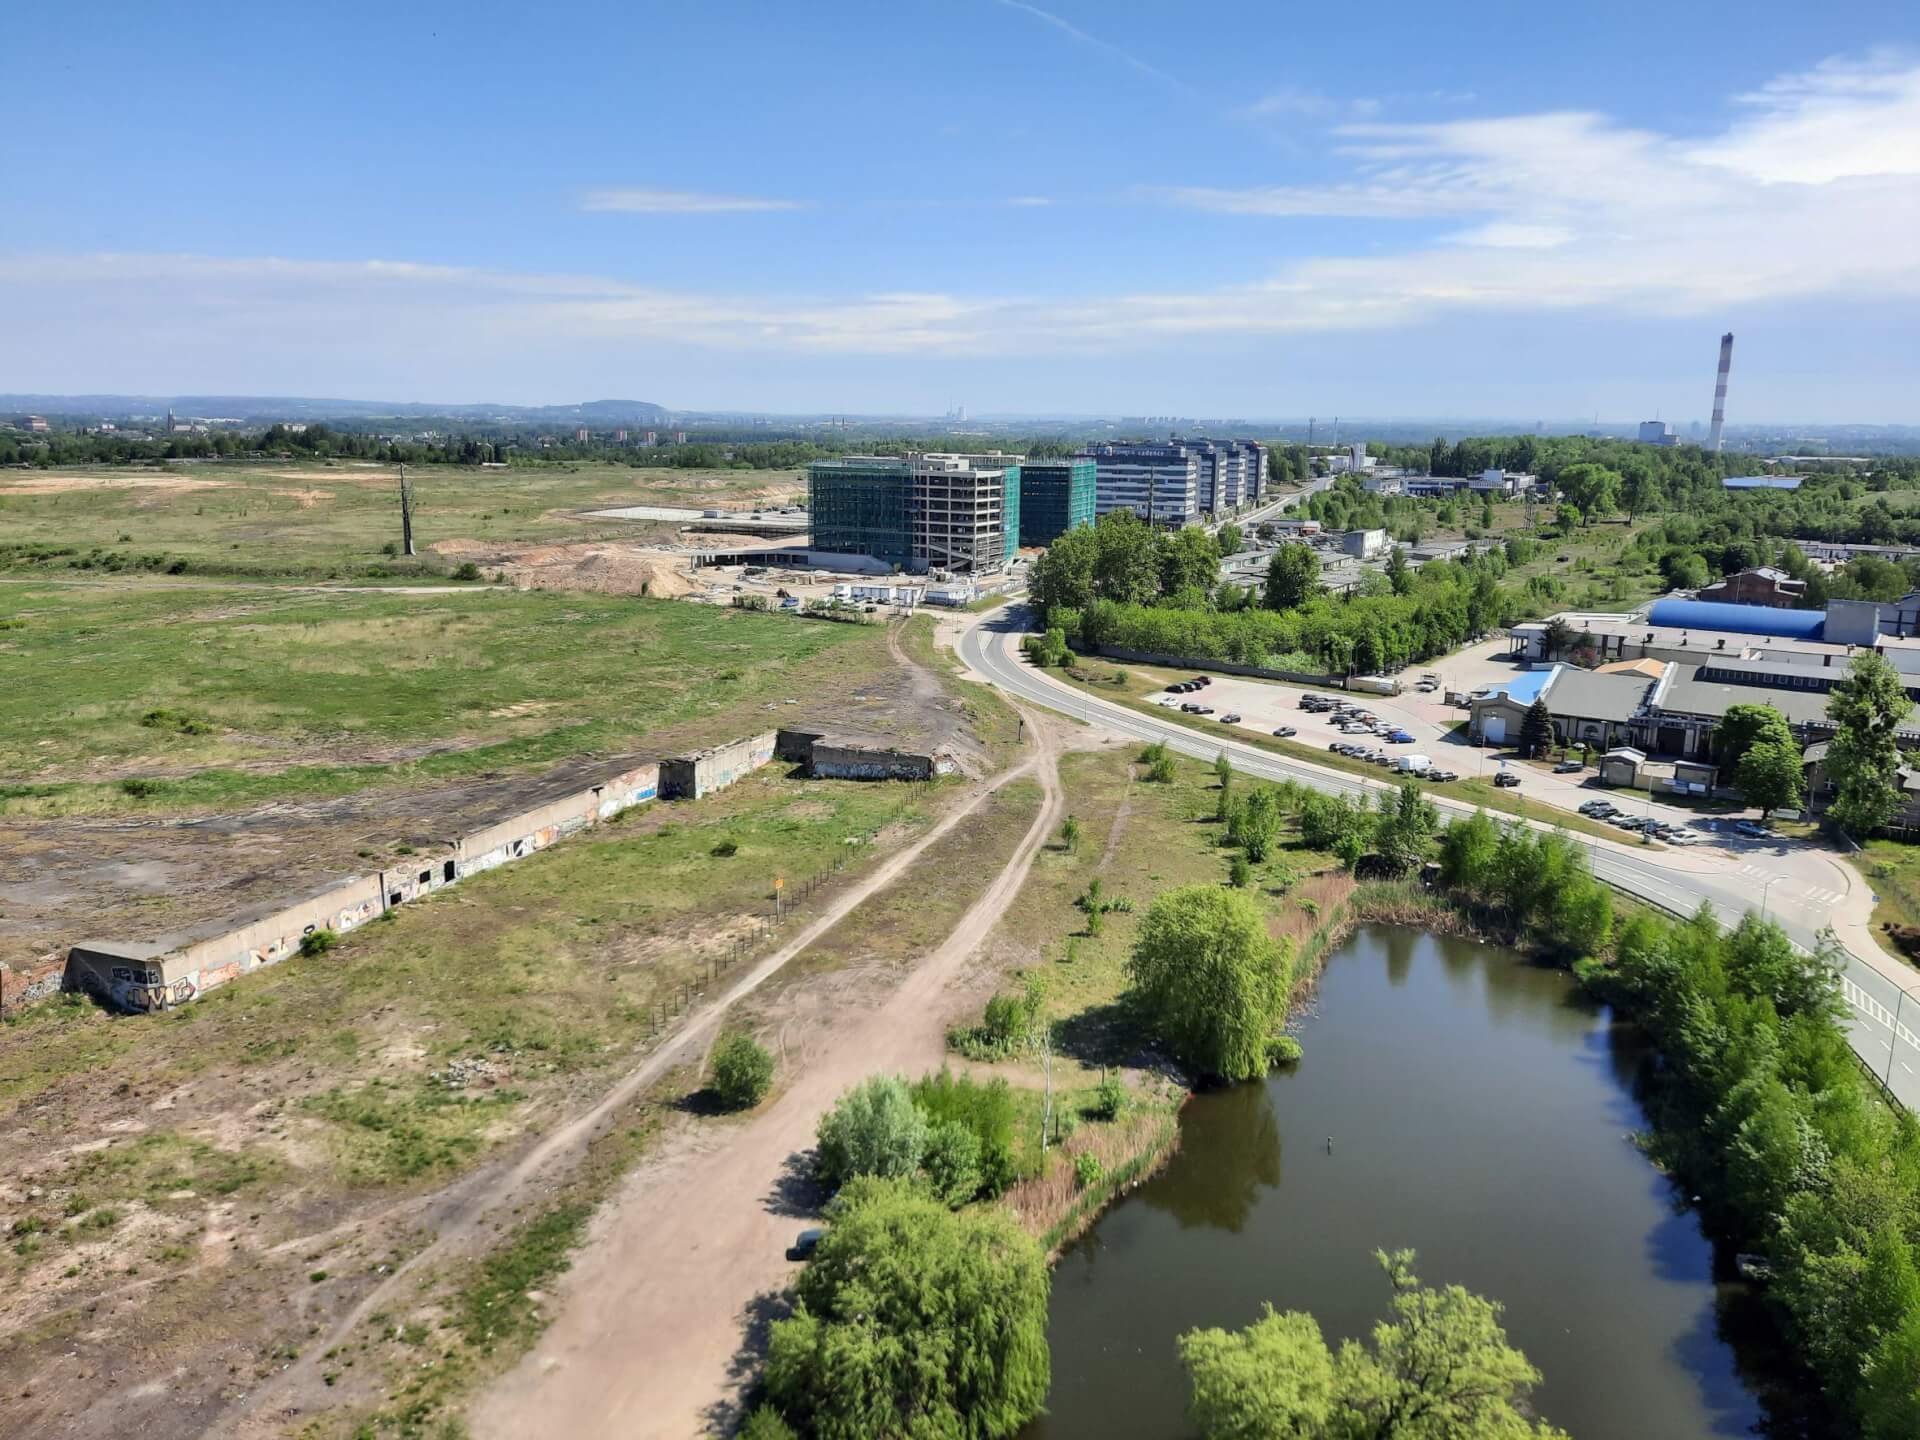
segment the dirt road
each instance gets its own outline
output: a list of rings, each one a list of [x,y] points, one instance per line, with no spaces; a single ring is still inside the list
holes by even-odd
[[[288,1413],[311,1415],[326,1411],[330,1397],[316,1360],[343,1342],[373,1313],[396,1306],[415,1272],[428,1273],[496,1240],[496,1225],[516,1207],[538,1200],[545,1179],[562,1173],[583,1155],[589,1143],[620,1109],[675,1067],[700,1058],[726,1013],[870,898],[899,880],[915,861],[1007,783],[1040,770],[1048,805],[1020,848],[1022,876],[1060,803],[1052,749],[1042,742],[1032,757],[985,782],[914,842],[840,896],[781,947],[689,1014],[678,1034],[650,1054],[592,1106],[549,1132],[512,1167],[477,1171],[427,1203],[424,1216],[437,1237],[367,1294],[291,1365],[206,1432],[212,1436],[259,1436],[281,1434]],[[969,913],[957,934],[983,935],[999,909],[983,910],[985,900]],[[509,1433],[525,1435],[589,1433],[554,1428],[541,1421]],[[1004,904],[1013,892],[998,883],[988,897]],[[754,1179],[756,1197],[770,1183],[771,1171]],[[901,992],[914,989],[917,974]]]
[[[768,1107],[716,1147],[638,1172],[602,1213],[557,1298],[558,1316],[535,1350],[475,1404],[468,1419],[476,1436],[554,1435],[688,1440],[725,1428],[742,1378],[734,1362],[747,1328],[767,1296],[783,1287],[793,1270],[783,1252],[805,1221],[782,1193],[794,1161],[812,1146],[818,1119],[846,1089],[874,1073],[918,1072],[939,1064],[943,1051],[943,993],[1016,895],[1045,839],[1058,825],[1063,807],[1054,734],[1046,723],[1027,717],[1038,754],[1014,773],[1035,770],[1045,793],[1042,809],[1010,859],[944,942],[877,1009],[846,1014],[819,1055]]]

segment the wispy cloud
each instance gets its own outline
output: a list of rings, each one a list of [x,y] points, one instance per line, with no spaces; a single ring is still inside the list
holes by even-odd
[[[1326,186],[1187,187],[1151,192],[1151,200],[1218,216],[1355,216],[1318,255],[1288,256],[1224,286],[1173,268],[1161,284],[1075,296],[976,293],[943,275],[905,292],[752,293],[672,290],[629,278],[395,263],[155,255],[0,256],[0,312],[8,315],[11,354],[149,354],[156,368],[191,350],[227,365],[287,354],[287,335],[300,335],[303,355],[475,355],[601,344],[615,351],[639,341],[744,353],[897,356],[1144,353],[1183,337],[1281,334],[1413,325],[1449,316],[1580,311],[1721,317],[1732,307],[1813,299],[1915,305],[1920,295],[1920,60],[1904,67],[1878,60],[1821,65],[1737,99],[1720,134],[1665,136],[1581,112],[1337,128],[1329,160],[1344,169]]]
[[[1052,206],[1054,202],[1050,197],[1038,195],[1021,195],[1007,198],[1003,203],[1009,207],[1022,208],[1039,208]]]
[[[1340,117],[1355,119],[1371,118],[1381,111],[1381,100],[1366,96],[1335,96],[1291,86],[1283,86],[1268,93],[1242,110],[1242,116],[1256,120],[1294,118],[1314,120],[1324,120]]]
[[[1120,47],[1087,32],[1058,15],[1022,0],[994,0],[1002,7],[1022,12],[1050,26],[1081,44],[1098,50],[1139,72],[1188,95],[1198,95],[1189,85],[1166,71],[1132,54]]]
[[[786,199],[633,188],[609,188],[589,192],[580,203],[584,211],[656,214],[720,214],[795,210],[804,208],[803,202]]]

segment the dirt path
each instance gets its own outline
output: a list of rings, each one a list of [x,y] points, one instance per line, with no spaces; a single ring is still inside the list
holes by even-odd
[[[847,1088],[875,1073],[920,1071],[938,1064],[944,1051],[943,994],[1013,900],[1063,809],[1055,733],[1039,716],[1027,716],[1039,753],[1015,773],[1035,770],[1045,793],[1043,807],[1012,856],[951,933],[879,1007],[838,1021],[818,1057],[766,1109],[716,1147],[638,1172],[598,1217],[591,1240],[558,1294],[558,1316],[535,1350],[476,1403],[468,1418],[476,1435],[686,1440],[726,1429],[743,1374],[737,1360],[743,1341],[792,1274],[783,1252],[805,1220],[789,1193],[798,1158],[811,1148],[818,1119]]]
[[[651,1053],[589,1109],[556,1127],[508,1170],[488,1168],[464,1178],[428,1202],[423,1220],[434,1228],[436,1239],[399,1267],[302,1352],[300,1359],[207,1431],[209,1436],[260,1436],[280,1434],[288,1413],[313,1415],[328,1408],[328,1394],[317,1359],[345,1341],[371,1314],[397,1304],[400,1289],[416,1271],[443,1266],[495,1240],[495,1225],[516,1207],[538,1200],[544,1180],[576,1162],[614,1114],[676,1066],[700,1056],[726,1012],[870,898],[895,882],[918,858],[1007,783],[1039,769],[1049,798],[1042,822],[1060,805],[1051,749],[1043,742],[1032,758],[989,779],[914,842],[842,895],[782,946],[690,1014],[676,1036]],[[1028,863],[1045,832],[1038,821],[1018,852]],[[989,928],[998,909],[983,915],[977,905],[961,928]],[[535,1423],[515,1433],[524,1435],[578,1433]],[[1002,904],[1012,895],[995,885]]]

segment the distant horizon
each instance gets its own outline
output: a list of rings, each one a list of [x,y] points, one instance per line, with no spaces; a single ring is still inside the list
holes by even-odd
[[[181,392],[0,392],[0,413],[67,415],[133,412],[111,410],[111,405],[176,407],[183,402],[214,400],[267,407],[280,403],[322,412],[326,406],[358,407],[372,414],[341,414],[334,418],[367,419],[390,413],[396,418],[450,417],[472,411],[570,411],[596,406],[653,406],[673,417],[808,422],[836,419],[857,423],[955,425],[980,424],[1225,424],[1300,429],[1312,422],[1331,436],[1336,424],[1342,431],[1371,425],[1401,428],[1432,425],[1453,429],[1484,427],[1484,433],[1522,434],[1543,426],[1548,433],[1579,435],[1594,429],[1630,429],[1659,418],[1437,414],[1247,415],[1159,412],[1148,415],[1119,411],[971,411],[959,421],[942,412],[837,409],[763,410],[734,406],[674,405],[656,401],[609,397],[544,402],[510,401],[501,399],[418,401],[386,397],[314,396],[211,391]],[[1796,418],[1728,421],[1725,433],[1820,428],[1840,430],[1920,431],[1920,422]],[[1697,424],[1705,431],[1708,416],[1666,421],[1681,444],[1689,443],[1688,427]],[[272,411],[263,409],[244,418],[266,422]],[[631,425],[642,422],[607,420],[607,426]],[[311,420],[312,414],[286,417]]]

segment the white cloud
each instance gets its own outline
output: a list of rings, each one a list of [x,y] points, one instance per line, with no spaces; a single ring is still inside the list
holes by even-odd
[[[708,194],[692,192],[628,188],[611,188],[588,192],[580,205],[584,211],[659,214],[717,214],[795,210],[803,208],[802,202],[785,199]]]
[[[1367,118],[1378,114],[1382,104],[1377,98],[1362,96],[1334,96],[1290,86],[1281,86],[1245,108],[1241,113],[1250,119],[1296,118],[1323,120],[1335,117]]]
[[[1052,206],[1054,202],[1050,197],[1037,195],[1021,195],[1007,198],[1003,203],[1009,207],[1020,208],[1040,208]]]
[[[1137,353],[1179,336],[1281,334],[1395,327],[1468,314],[1597,311],[1710,316],[1716,330],[1738,307],[1800,300],[1920,302],[1920,61],[1904,69],[1881,61],[1823,65],[1738,100],[1719,135],[1661,136],[1585,112],[1337,128],[1332,183],[1149,191],[1154,200],[1216,215],[1356,217],[1332,242],[1340,252],[1282,259],[1231,284],[1202,284],[1181,268],[1164,284],[1064,301],[1044,295],[961,294],[935,281],[906,294],[683,292],[624,278],[396,263],[135,255],[0,257],[0,313],[8,314],[12,355],[146,353],[157,368],[186,348],[232,358],[286,355],[291,335],[315,353],[500,354],[589,343],[618,349],[645,342],[736,352],[901,356]]]

